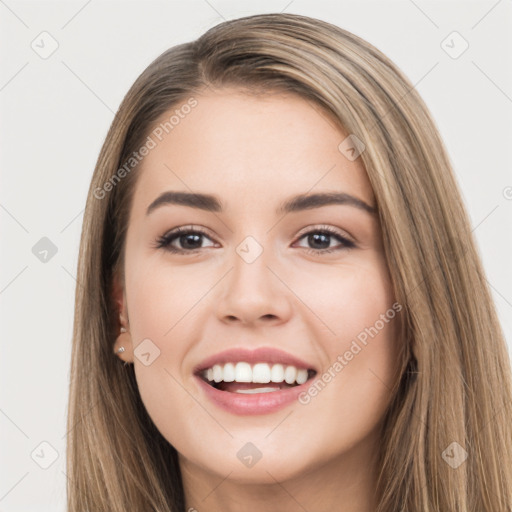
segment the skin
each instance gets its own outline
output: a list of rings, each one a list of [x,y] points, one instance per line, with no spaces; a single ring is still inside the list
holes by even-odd
[[[133,363],[140,392],[147,411],[164,437],[179,451],[187,508],[210,512],[295,511],[303,508],[311,512],[332,511],[369,512],[375,509],[376,463],[381,421],[391,398],[390,389],[397,376],[397,319],[388,322],[309,404],[293,403],[274,413],[252,416],[236,415],[219,408],[206,398],[192,374],[193,367],[207,357],[230,347],[276,346],[307,361],[322,372],[328,369],[366,327],[372,326],[395,302],[383,250],[381,232],[377,216],[349,205],[331,205],[277,216],[275,210],[282,201],[297,194],[321,192],[346,192],[375,207],[375,198],[361,159],[350,161],[337,147],[346,136],[322,110],[297,96],[277,94],[250,96],[236,90],[221,89],[194,96],[199,104],[143,159],[131,209],[126,242],[125,281],[116,278],[116,297],[127,332],[121,340],[127,351],[117,356]],[[146,209],[157,196],[168,190],[217,194],[227,208],[220,214],[180,205],[164,205],[146,216]],[[194,254],[175,254],[155,246],[156,240],[178,226],[192,225],[206,229],[208,235],[191,247],[200,247]],[[262,254],[250,265],[236,253],[236,247],[250,235],[264,248]],[[357,245],[349,250],[333,235],[316,244],[303,233],[316,233],[321,226],[329,226]],[[146,367],[132,352],[147,337],[161,353]],[[236,453],[249,441],[261,451],[263,457],[250,469],[240,462]],[[188,241],[175,237],[173,247],[183,248]],[[331,253],[308,253],[308,249],[323,249],[335,248]]]

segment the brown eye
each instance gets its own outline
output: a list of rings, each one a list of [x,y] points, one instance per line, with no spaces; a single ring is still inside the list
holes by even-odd
[[[203,238],[209,238],[202,230],[180,227],[164,235],[157,240],[156,248],[162,248],[174,253],[193,253],[203,248],[201,246]],[[178,243],[180,247],[176,247],[176,243]]]
[[[332,252],[337,250],[348,249],[356,247],[355,243],[340,234],[334,229],[327,227],[322,227],[324,228],[312,230],[302,235],[299,240],[306,238],[306,243],[311,246],[306,248],[308,251],[314,254],[323,254]],[[336,247],[331,247],[332,239],[336,239],[341,244]]]

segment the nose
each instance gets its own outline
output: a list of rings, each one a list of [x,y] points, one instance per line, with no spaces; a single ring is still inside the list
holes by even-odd
[[[269,266],[265,250],[257,259],[251,262],[245,260],[236,253],[233,258],[233,267],[226,277],[222,289],[222,293],[217,302],[217,314],[219,319],[226,323],[240,323],[246,325],[262,323],[266,325],[285,323],[290,318],[292,309],[291,295],[293,294],[283,281],[285,280],[274,267],[276,265]]]

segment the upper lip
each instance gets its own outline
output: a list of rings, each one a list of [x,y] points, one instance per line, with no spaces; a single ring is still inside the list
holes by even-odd
[[[230,362],[234,363],[239,362],[245,362],[252,364],[262,362],[277,364],[277,363],[294,366],[299,369],[310,369],[316,371],[314,367],[299,358],[279,349],[272,347],[261,347],[252,350],[245,348],[233,348],[220,352],[205,359],[194,368],[194,374],[198,374],[204,370],[212,367],[216,364],[221,365]]]

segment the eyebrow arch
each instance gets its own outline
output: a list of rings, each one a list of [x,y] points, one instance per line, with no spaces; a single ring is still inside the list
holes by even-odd
[[[356,197],[346,193],[327,192],[327,193],[303,194],[291,197],[280,205],[275,212],[278,214],[285,214],[310,209],[319,208],[323,206],[335,204],[346,205],[352,206],[367,212],[373,215],[377,213],[376,208]],[[176,204],[190,207],[212,212],[222,212],[224,208],[222,202],[217,196],[208,194],[173,191],[166,191],[156,198],[147,208],[146,215],[148,215],[158,207],[169,204]]]

